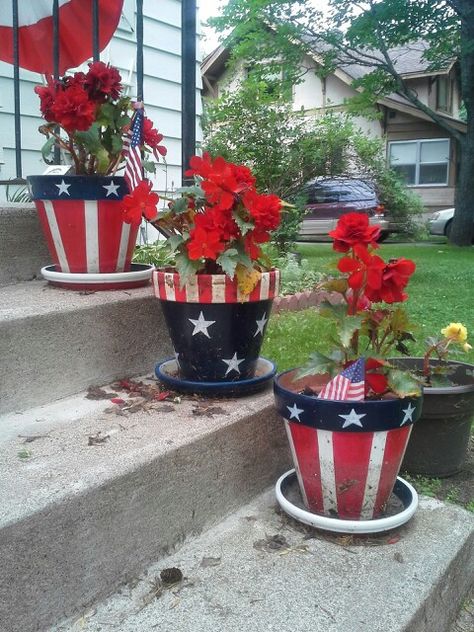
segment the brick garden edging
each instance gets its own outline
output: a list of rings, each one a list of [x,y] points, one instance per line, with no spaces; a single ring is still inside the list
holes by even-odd
[[[307,290],[309,291],[299,292],[292,295],[281,296],[274,299],[273,304],[272,311],[274,314],[288,311],[294,312],[306,309],[312,307],[318,307],[322,302],[326,300],[332,303],[337,303],[341,301],[340,297],[337,293],[321,291],[322,290]]]

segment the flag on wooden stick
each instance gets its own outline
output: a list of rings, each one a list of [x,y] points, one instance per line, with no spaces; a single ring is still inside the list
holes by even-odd
[[[318,396],[320,399],[343,400],[350,400],[352,401],[363,400],[365,395],[365,358],[360,358],[351,365],[336,376],[322,389]]]

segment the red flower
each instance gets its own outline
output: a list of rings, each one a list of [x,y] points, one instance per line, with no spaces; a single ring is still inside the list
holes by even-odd
[[[367,358],[365,365],[365,395],[367,396],[370,390],[377,394],[381,394],[387,391],[388,387],[388,378],[384,373],[376,372],[384,369],[382,368],[386,366],[385,361],[381,361],[374,358]]]
[[[280,222],[281,200],[275,195],[258,194],[254,189],[244,192],[242,198],[243,202],[251,217],[254,220],[256,229],[273,230],[277,228]]]
[[[186,245],[189,257],[192,260],[196,260],[204,258],[216,260],[220,253],[225,249],[225,245],[221,240],[219,233],[216,231],[207,231],[199,226],[190,231],[190,240]]]
[[[366,295],[372,302],[381,302],[392,303],[405,301],[409,296],[403,291],[416,268],[415,262],[407,259],[401,258],[393,260],[386,264],[382,272],[382,277],[380,287],[368,287],[366,291]]]
[[[54,101],[49,110],[54,122],[56,122],[71,134],[77,131],[85,131],[90,128],[95,119],[95,104],[90,100],[87,92],[78,85],[76,85],[64,90],[59,90],[56,94]]]
[[[379,256],[370,254],[364,249],[358,249],[359,258],[355,257],[342,257],[336,265],[341,272],[349,274],[348,281],[349,287],[356,291],[363,288],[366,295],[369,300],[374,300],[368,294],[366,290],[370,288],[377,291],[380,287],[382,282],[382,275],[385,267],[385,263]]]
[[[42,114],[46,121],[51,122],[55,122],[55,119],[52,110],[60,85],[60,83],[51,77],[47,77],[47,86],[36,86],[34,89],[35,93],[40,97],[40,109]]]
[[[163,135],[159,133],[157,129],[153,127],[153,122],[148,118],[144,116],[143,125],[143,140],[144,144],[148,145],[151,149],[155,150],[163,156],[166,156],[167,150],[164,146],[160,144],[163,139]]]
[[[123,199],[124,208],[123,209],[123,221],[130,224],[139,224],[143,216],[150,221],[156,218],[157,214],[157,204],[159,200],[159,195],[151,191],[152,183],[147,180],[142,180],[134,189],[130,194],[126,195]]]
[[[353,212],[342,215],[338,222],[335,230],[329,232],[329,235],[334,238],[333,249],[339,252],[347,252],[356,244],[365,246],[370,245],[374,248],[378,247],[376,242],[380,235],[380,226],[370,226],[368,216],[364,213],[357,213]]]
[[[101,103],[105,102],[107,99],[114,100],[118,99],[122,90],[121,80],[121,76],[117,69],[100,61],[89,64],[89,70],[84,81],[84,86],[88,92],[90,98],[95,101]]]

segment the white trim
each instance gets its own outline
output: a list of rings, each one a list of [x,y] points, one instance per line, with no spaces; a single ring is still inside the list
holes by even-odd
[[[48,200],[43,200],[44,207],[52,237],[62,272],[69,273],[70,270],[66,254],[64,248],[54,209],[52,202]]]

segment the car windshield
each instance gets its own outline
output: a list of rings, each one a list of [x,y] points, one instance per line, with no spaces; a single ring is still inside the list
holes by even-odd
[[[332,182],[318,182],[310,184],[305,187],[304,192],[307,196],[307,204],[316,204],[340,202],[352,202],[374,198],[375,194],[374,190],[367,184],[361,181],[354,181]]]

